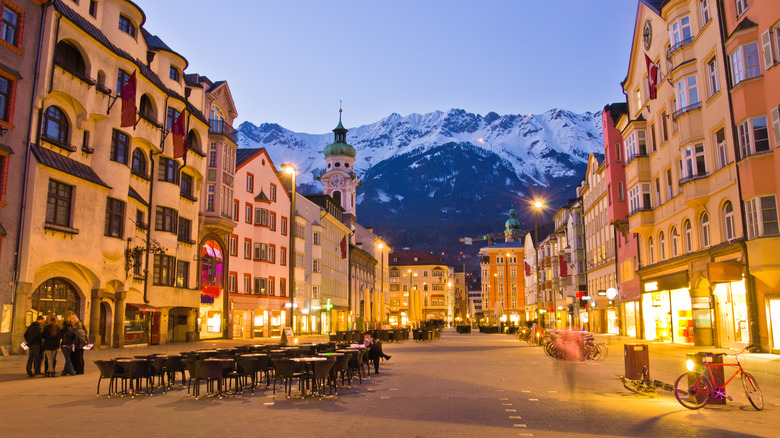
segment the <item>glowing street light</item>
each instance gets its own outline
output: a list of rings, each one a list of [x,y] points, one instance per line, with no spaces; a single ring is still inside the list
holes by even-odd
[[[535,233],[534,237],[535,249],[536,281],[537,293],[537,322],[541,327],[545,327],[543,322],[541,309],[542,303],[542,294],[540,286],[539,258],[538,223],[537,218],[538,212],[542,209],[543,205],[541,201],[537,200],[533,203],[534,211],[534,229]]]
[[[291,187],[290,194],[291,198],[290,209],[290,218],[288,226],[289,244],[288,259],[289,275],[289,288],[290,300],[289,325],[294,331],[294,310],[295,306],[294,293],[295,283],[294,279],[295,241],[295,235],[294,233],[296,220],[295,216],[296,176],[296,168],[291,164],[285,164],[281,167],[287,174],[291,175]]]

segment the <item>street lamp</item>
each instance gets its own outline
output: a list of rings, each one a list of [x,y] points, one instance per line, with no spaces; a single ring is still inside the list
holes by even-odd
[[[383,252],[384,244],[380,242],[378,245],[380,252],[381,263],[380,274],[380,300],[384,300],[384,293],[383,289],[384,283],[384,256]],[[377,316],[381,321],[381,317],[378,316],[379,311],[377,311]],[[372,313],[372,319],[373,317],[373,311]],[[375,304],[378,305],[378,303]]]
[[[542,295],[540,285],[539,256],[538,225],[537,216],[538,212],[543,206],[542,202],[536,200],[533,205],[534,209],[534,229],[535,233],[534,237],[535,247],[535,264],[536,272],[537,306],[537,323],[542,327],[544,327],[544,323],[541,315]]]
[[[496,303],[498,300],[497,278],[497,273],[494,273],[493,292],[493,305],[494,315],[495,317]]]
[[[296,220],[295,216],[296,176],[296,168],[291,164],[286,164],[281,166],[291,177],[291,190],[290,217],[288,226],[289,240],[289,250],[288,255],[290,307],[289,326],[294,330],[293,314],[295,306],[294,293],[295,283],[294,279],[295,241],[295,226]]]
[[[508,261],[511,254],[507,251],[505,261],[505,270],[504,274],[505,278],[505,289],[504,293],[506,298],[505,302],[511,305],[511,289],[509,272],[508,267]],[[507,308],[506,304],[504,307]]]

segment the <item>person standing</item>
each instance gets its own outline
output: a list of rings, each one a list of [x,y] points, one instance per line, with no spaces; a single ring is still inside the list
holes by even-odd
[[[42,315],[39,315],[36,321],[31,324],[27,329],[24,335],[25,341],[29,349],[28,358],[26,369],[28,376],[31,377],[41,374],[42,350],[42,325],[45,319]]]
[[[70,321],[66,320],[61,331],[61,350],[65,359],[65,364],[61,375],[75,375],[75,372],[71,358],[73,354],[74,350],[76,334],[73,326]]]
[[[42,337],[42,346],[44,351],[45,361],[45,370],[44,377],[55,377],[56,360],[57,352],[60,347],[61,334],[56,317],[52,316],[49,320],[49,323],[43,328]]]
[[[73,366],[76,374],[84,374],[84,360],[83,358],[84,348],[89,342],[85,331],[81,322],[77,320],[74,325],[75,333],[75,340],[74,351],[72,357]]]

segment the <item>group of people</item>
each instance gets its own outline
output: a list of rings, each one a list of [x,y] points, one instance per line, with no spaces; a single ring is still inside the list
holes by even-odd
[[[47,324],[45,316],[40,315],[26,330],[24,337],[29,352],[26,370],[29,377],[33,377],[41,374],[41,366],[44,362],[44,377],[56,377],[56,371],[57,352],[61,351],[65,359],[65,364],[61,372],[61,376],[80,374],[84,374],[84,366],[83,353],[84,349],[89,343],[86,332],[81,322],[76,315],[71,315],[70,320],[65,320],[60,327],[58,319],[53,316],[49,318]]]

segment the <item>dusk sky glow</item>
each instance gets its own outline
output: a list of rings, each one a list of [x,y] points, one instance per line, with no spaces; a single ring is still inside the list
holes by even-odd
[[[297,132],[324,133],[335,127],[339,100],[343,101],[345,126],[350,127],[376,122],[394,112],[403,115],[458,108],[483,115],[492,110],[500,114],[540,113],[552,108],[564,108],[575,112],[600,111],[605,104],[625,100],[619,84],[626,74],[637,3],[623,0],[467,1],[438,0],[348,1],[278,1],[134,0],[148,15],[144,27],[189,60],[188,73],[200,73],[215,81],[227,79],[239,112],[238,122],[273,122]]]

